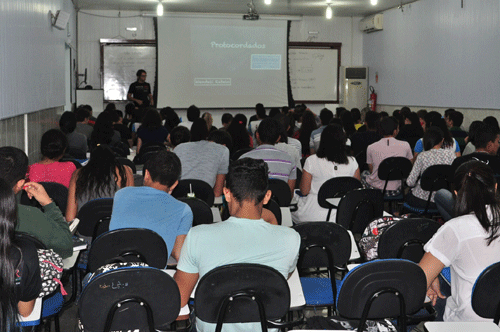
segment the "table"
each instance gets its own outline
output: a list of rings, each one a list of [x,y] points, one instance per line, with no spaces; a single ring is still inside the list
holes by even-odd
[[[425,331],[430,332],[467,332],[471,331],[492,332],[499,332],[500,328],[492,322],[425,322],[424,327]]]

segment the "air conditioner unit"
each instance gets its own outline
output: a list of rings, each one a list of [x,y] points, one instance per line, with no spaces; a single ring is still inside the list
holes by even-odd
[[[361,109],[367,106],[368,98],[368,67],[341,67],[341,76],[340,97],[339,104],[349,110],[355,108]]]
[[[383,14],[375,14],[362,19],[359,24],[359,29],[364,32],[368,33],[381,30],[383,29]]]

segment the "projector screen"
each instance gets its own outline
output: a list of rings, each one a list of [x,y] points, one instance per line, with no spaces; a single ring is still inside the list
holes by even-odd
[[[256,103],[262,103],[267,107],[280,107],[288,104],[287,91],[287,20],[268,20],[248,21],[236,18],[159,17],[158,25],[158,107],[186,108],[192,104],[204,108],[253,108]]]

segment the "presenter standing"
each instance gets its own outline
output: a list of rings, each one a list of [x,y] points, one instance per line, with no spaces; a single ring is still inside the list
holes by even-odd
[[[137,107],[143,107],[154,106],[154,102],[153,97],[151,90],[150,84],[146,83],[146,79],[147,75],[146,70],[141,69],[136,72],[137,81],[131,84],[128,91],[127,99],[134,102]]]

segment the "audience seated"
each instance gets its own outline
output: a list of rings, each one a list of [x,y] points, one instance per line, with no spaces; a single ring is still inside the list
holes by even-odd
[[[67,111],[61,115],[59,122],[60,130],[66,135],[68,142],[68,146],[67,153],[76,159],[87,159],[86,154],[88,149],[87,140],[86,136],[82,134],[75,132],[76,127],[77,123],[76,117],[74,113]]]
[[[189,129],[187,129],[187,127],[182,126],[178,126],[174,128],[173,128],[168,136],[168,142],[169,142],[172,149],[179,145],[180,144],[185,143],[190,141],[191,137]]]
[[[267,117],[266,110],[263,105],[264,104],[258,103],[255,107],[256,115],[251,116],[248,123],[248,131],[250,134],[252,138],[253,142],[253,147],[256,147],[257,145],[256,137],[255,137],[257,129],[260,123],[263,119]]]
[[[121,139],[121,140],[126,146],[131,147],[133,146],[132,133],[130,129],[124,124],[123,123],[123,112],[119,110],[114,110],[116,111],[108,111],[112,114],[113,120],[113,128],[114,130],[119,132]]]
[[[29,197],[33,197],[42,205],[43,212],[37,208],[22,205],[18,205],[17,210],[17,220],[16,231],[27,233],[35,237],[45,244],[47,248],[52,249],[62,257],[67,258],[73,254],[73,247],[72,236],[67,223],[64,218],[60,210],[48,195],[42,185],[34,182],[30,182],[26,183],[25,177],[28,167],[28,158],[22,150],[14,147],[0,147],[0,178],[4,178],[16,195],[23,189],[27,192]]]
[[[321,134],[325,127],[330,123],[333,118],[333,112],[326,108],[323,108],[321,111],[319,116],[321,121],[321,125],[319,128],[312,131],[309,143],[310,150],[310,154],[312,154],[316,153],[319,147],[321,136]]]
[[[124,188],[115,193],[112,215],[109,227],[111,230],[123,228],[144,228],[152,230],[160,235],[164,240],[167,246],[168,253],[177,260],[179,259],[180,251],[186,235],[192,225],[193,215],[189,206],[171,196],[173,189],[177,186],[181,173],[181,161],[174,153],[167,151],[160,151],[146,162],[144,169],[144,186]]]
[[[305,158],[309,156],[311,152],[310,145],[310,141],[312,132],[317,129],[317,126],[314,113],[309,110],[305,110],[300,118],[301,124],[300,128],[295,133],[292,137],[300,141],[302,148],[302,158]]]
[[[207,140],[224,146],[228,148],[230,152],[232,149],[232,139],[230,135],[227,131],[224,131],[221,129],[217,130],[216,130],[209,133]]]
[[[61,162],[59,161],[64,155],[68,145],[67,139],[63,132],[57,129],[51,129],[42,135],[41,146],[42,160],[28,167],[28,179],[33,182],[54,182],[59,183],[67,187],[69,187],[70,180],[73,173],[76,169],[76,166],[71,162]]]
[[[213,126],[213,118],[211,114],[207,112],[205,112],[202,116],[202,117],[205,121],[206,122],[209,133],[213,131],[217,130],[217,128]]]
[[[405,119],[404,126],[401,127],[397,136],[396,139],[408,142],[412,150],[414,149],[416,143],[419,139],[423,137],[424,132],[417,114],[412,111]]]
[[[355,125],[353,118],[350,111],[347,110],[342,113],[340,118],[342,122],[342,125],[346,134],[346,137],[349,138],[356,132]]]
[[[449,109],[451,110],[448,115],[448,116],[444,118],[452,136],[457,140],[462,152],[466,144],[465,139],[468,135],[465,131],[460,128],[463,122],[464,117],[462,113],[453,109]]]
[[[187,112],[187,121],[183,121],[178,124],[178,125],[183,126],[189,129],[191,129],[191,127],[193,123],[196,119],[200,118],[200,109],[194,105],[192,105],[188,107]]]
[[[420,178],[424,171],[430,166],[443,164],[447,165],[451,165],[456,156],[451,149],[442,148],[444,140],[444,136],[442,130],[437,127],[431,127],[426,130],[423,140],[425,151],[418,155],[407,181],[408,186],[413,187],[405,199],[410,206],[424,209],[427,203],[429,192],[424,190],[420,187]],[[434,197],[436,193],[434,192],[431,197],[431,206],[434,206]]]
[[[261,159],[265,161],[269,168],[269,178],[274,178],[287,182],[293,195],[293,191],[295,187],[296,177],[296,164],[292,157],[287,153],[279,150],[274,146],[280,139],[280,125],[275,119],[269,118],[265,118],[260,124],[256,133],[256,137],[259,142],[259,147],[242,155],[240,159],[246,158]]]
[[[295,222],[322,221],[327,221],[328,209],[322,208],[318,202],[318,193],[323,183],[332,178],[344,176],[354,177],[360,180],[360,173],[358,165],[354,157],[347,156],[345,143],[346,137],[342,127],[337,124],[330,124],[324,128],[321,134],[321,138],[319,148],[316,154],[307,158],[305,163],[300,186],[301,193],[306,196],[298,198],[298,210],[292,213],[292,220]],[[336,209],[331,217],[331,220],[335,220],[335,215]]]
[[[410,160],[412,157],[410,145],[406,142],[395,139],[398,133],[398,123],[393,117],[387,117],[382,120],[380,124],[380,129],[383,136],[379,141],[368,146],[367,151],[367,163],[370,171],[364,171],[361,177],[363,185],[368,188],[383,190],[385,185],[385,180],[381,180],[378,176],[378,169],[383,160],[392,157],[404,157]],[[394,196],[399,195],[401,189],[399,180],[392,180],[387,183],[386,192],[386,196]]]
[[[231,136],[233,144],[233,150],[229,153],[233,154],[239,150],[253,147],[253,141],[251,137],[246,128],[247,119],[245,115],[241,114],[237,114],[233,119],[227,129],[227,131]]]
[[[161,119],[160,115],[157,110],[152,109],[147,110],[143,119],[142,124],[139,128],[137,132],[137,148],[136,153],[139,154],[142,146],[159,145],[163,145],[167,140],[169,132],[165,127],[161,125]]]
[[[124,146],[121,140],[121,136],[119,132],[113,129],[113,115],[108,112],[102,112],[98,116],[93,129],[90,140],[90,151],[92,152],[94,148],[100,145],[107,145],[112,148],[120,149],[122,153],[119,154],[122,155],[127,156],[129,152],[128,146]]]
[[[90,113],[85,107],[78,107],[75,113],[77,122],[75,132],[85,135],[86,138],[89,139],[92,131],[92,126],[89,125]]]
[[[476,151],[475,142],[475,138],[480,129],[483,122],[481,121],[473,121],[470,126],[469,129],[468,137],[464,138],[467,144],[464,149],[462,153],[462,156],[464,156],[472,153]]]
[[[286,131],[290,129],[290,117],[280,113],[273,118],[279,123],[281,132],[279,142],[275,146],[277,149],[287,153],[293,158],[298,169],[302,171],[301,158],[301,146],[299,141],[288,136]]]
[[[177,127],[180,122],[180,120],[176,112],[170,107],[164,107],[160,112],[161,118],[162,116],[163,126],[168,130],[169,134],[171,132],[173,128]]]
[[[500,240],[499,236],[500,218],[500,205],[496,194],[496,182],[493,172],[486,164],[476,161],[471,161],[461,165],[455,174],[454,181],[454,188],[457,195],[455,206],[457,217],[445,223],[424,247],[426,253],[419,264],[425,272],[427,278],[428,296],[435,305],[438,299],[444,298],[440,290],[438,275],[444,267],[450,267],[452,284],[451,289],[451,296],[447,298],[443,316],[444,321],[491,321],[491,319],[485,319],[477,315],[472,308],[471,297],[473,287],[478,276],[485,268],[494,263],[500,261]]]
[[[427,114],[425,122],[426,122],[426,129],[432,126],[440,128],[443,133],[444,141],[442,147],[444,149],[449,149],[455,153],[456,157],[460,157],[461,153],[460,151],[460,147],[457,141],[452,137],[444,119],[443,119],[439,113],[433,111]],[[415,145],[414,151],[414,155],[413,160],[415,160],[417,156],[420,152],[424,151],[423,144],[423,139],[419,139]]]
[[[107,145],[99,145],[92,151],[91,156],[87,164],[74,172],[70,182],[67,207],[65,216],[67,221],[72,221],[76,216],[81,207],[86,203],[94,199],[101,198],[113,198],[115,193],[121,188],[128,186],[133,186],[134,182],[132,171],[128,166],[123,166],[116,158],[112,150]]]
[[[205,120],[199,118],[194,121],[191,130],[191,142],[181,144],[176,147],[173,152],[180,158],[182,165],[182,172],[181,179],[196,179],[201,180],[209,184],[214,190],[215,197],[221,196],[225,178],[228,170],[229,162],[229,149],[221,145],[208,141],[207,142],[208,130]]]
[[[193,228],[189,231],[182,248],[180,258],[174,278],[178,284],[181,296],[181,306],[186,305],[197,282],[201,278],[208,272],[217,267],[229,264],[240,263],[252,263],[266,265],[276,269],[287,279],[294,270],[297,262],[300,243],[300,236],[291,228],[269,224],[261,218],[263,205],[269,201],[271,193],[267,188],[268,184],[267,165],[261,160],[255,160],[246,158],[237,160],[230,166],[224,191],[231,217],[226,221],[209,225],[201,225]],[[241,324],[224,324],[224,330],[253,331],[260,330],[260,323],[245,323]],[[196,330],[202,332],[214,331],[216,325],[204,322],[196,318]]]
[[[228,127],[233,119],[233,118],[232,114],[228,113],[224,113],[221,118],[222,128],[219,129],[225,131],[226,131]]]
[[[377,129],[377,125],[379,118],[379,114],[372,111],[367,111],[365,118],[365,123],[366,131],[359,131],[353,134],[350,139],[351,141],[351,147],[354,155],[356,156],[361,153],[366,151],[369,145],[373,144],[381,139],[381,137]]]
[[[362,126],[363,126],[363,124],[360,110],[357,108],[353,108],[352,110],[351,108],[351,113],[354,123],[356,131]]]

